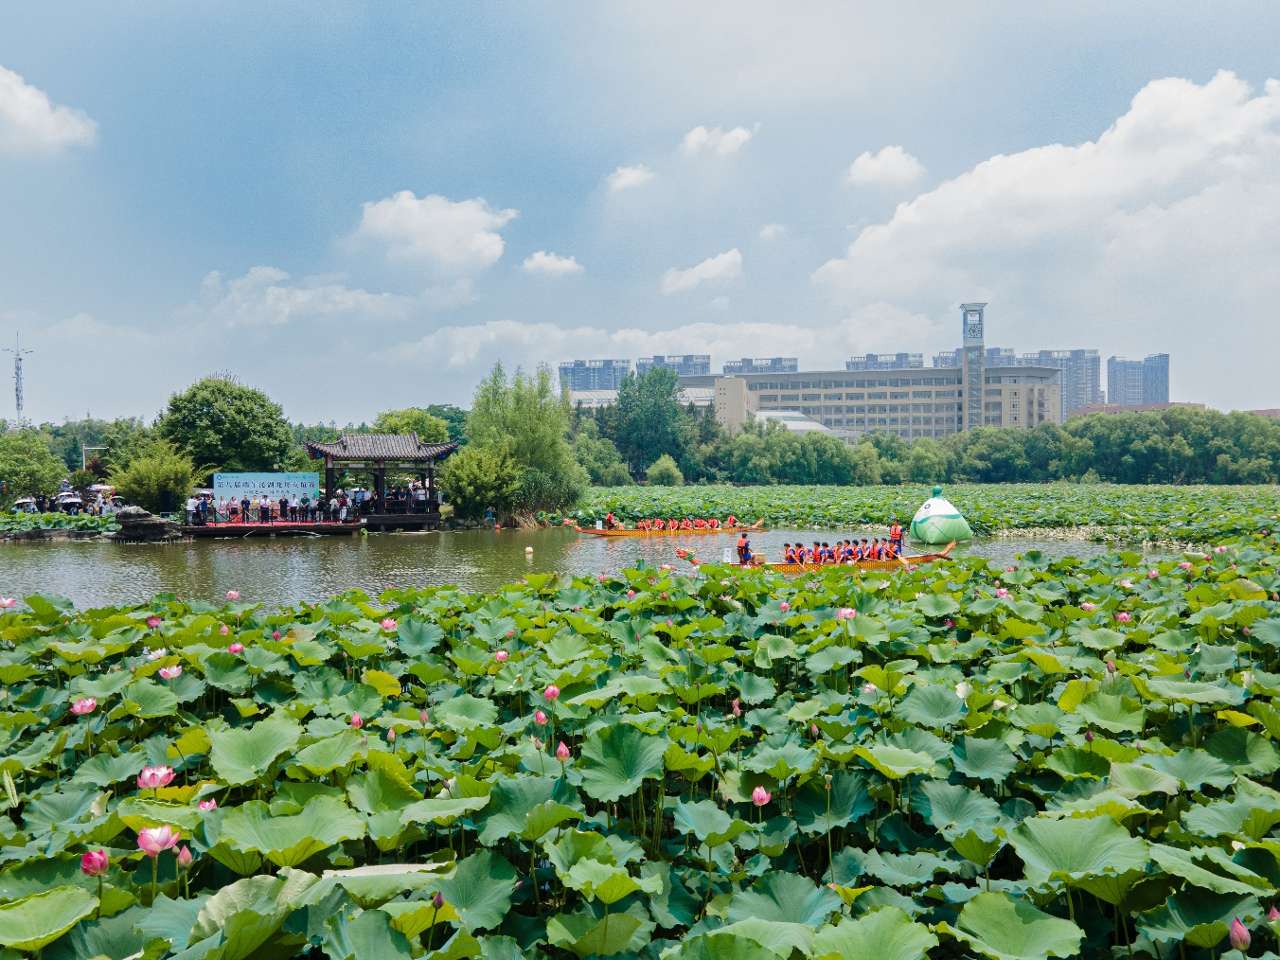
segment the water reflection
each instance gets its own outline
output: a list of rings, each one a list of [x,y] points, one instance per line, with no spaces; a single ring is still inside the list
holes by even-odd
[[[603,539],[555,529],[527,531],[470,531],[356,536],[203,541],[160,545],[125,545],[106,542],[0,543],[0,595],[21,597],[37,591],[64,595],[80,608],[143,601],[163,592],[189,598],[219,599],[230,589],[240,590],[245,599],[276,605],[318,600],[355,587],[374,594],[388,587],[457,584],[468,590],[488,591],[523,577],[527,572],[611,573],[642,561],[652,565],[674,562],[676,546],[692,547],[703,559],[716,560],[735,542],[731,536]],[[1103,545],[1065,541],[1001,540],[967,544],[959,551],[1007,562],[1029,549],[1039,549],[1049,556],[1090,556],[1106,549]],[[814,531],[771,531],[751,536],[754,550],[779,559],[784,541],[813,542]],[[877,536],[883,530],[849,531],[847,536]]]

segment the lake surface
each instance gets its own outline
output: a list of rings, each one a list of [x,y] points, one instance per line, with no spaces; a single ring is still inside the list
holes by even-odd
[[[389,587],[456,584],[468,590],[489,591],[533,572],[559,571],[574,574],[612,573],[642,561],[649,564],[678,563],[673,552],[678,545],[693,548],[703,560],[718,560],[735,543],[733,536],[606,539],[580,535],[565,529],[519,531],[461,531],[328,537],[294,537],[212,540],[167,544],[119,544],[107,542],[0,543],[0,596],[24,597],[36,592],[64,595],[81,608],[143,602],[160,593],[219,601],[230,588],[241,592],[243,599],[275,606],[322,599],[356,587],[374,595]],[[957,552],[1009,562],[1028,549],[1039,549],[1049,556],[1091,556],[1111,548],[1100,544],[1063,540],[998,539],[962,545]],[[753,549],[779,560],[783,542],[812,542],[815,532],[779,530],[752,535]],[[871,537],[884,532],[869,529],[856,535]]]

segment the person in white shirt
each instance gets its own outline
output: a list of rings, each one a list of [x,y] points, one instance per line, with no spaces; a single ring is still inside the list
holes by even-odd
[[[195,520],[195,515],[198,503],[197,499],[193,496],[189,496],[186,501],[185,508],[187,525],[193,525]]]

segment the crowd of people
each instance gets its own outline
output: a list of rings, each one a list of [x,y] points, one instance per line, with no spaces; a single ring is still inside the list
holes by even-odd
[[[636,521],[633,529],[647,531],[692,530],[717,529],[736,529],[739,525],[735,516],[731,514],[723,522],[718,518],[694,518],[686,517],[682,519],[672,518],[644,518]],[[610,511],[604,519],[605,529],[625,529],[624,524]]]
[[[264,495],[214,499],[210,493],[194,494],[187,499],[185,507],[187,525],[222,524],[352,522],[374,511],[375,495],[366,488],[356,487],[348,491],[340,488],[326,499],[322,494],[313,497],[295,494],[275,498]],[[390,513],[418,513],[427,511],[428,491],[424,484],[414,483],[387,489],[381,508]]]
[[[808,548],[802,543],[784,543],[782,562],[790,565],[813,566],[836,565],[855,565],[859,562],[893,560],[902,556],[904,530],[895,518],[892,522],[887,537],[840,539],[834,545],[825,541],[814,541]],[[752,550],[748,534],[744,531],[737,540],[736,551],[738,563],[744,566],[760,565],[766,561]]]

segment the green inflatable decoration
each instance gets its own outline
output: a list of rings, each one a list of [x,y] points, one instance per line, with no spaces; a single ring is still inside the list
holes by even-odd
[[[932,491],[932,495],[917,511],[910,525],[910,532],[913,539],[926,544],[937,545],[949,543],[953,541],[964,541],[972,538],[972,531],[965,519],[949,501],[942,497],[942,486],[935,486]]]

